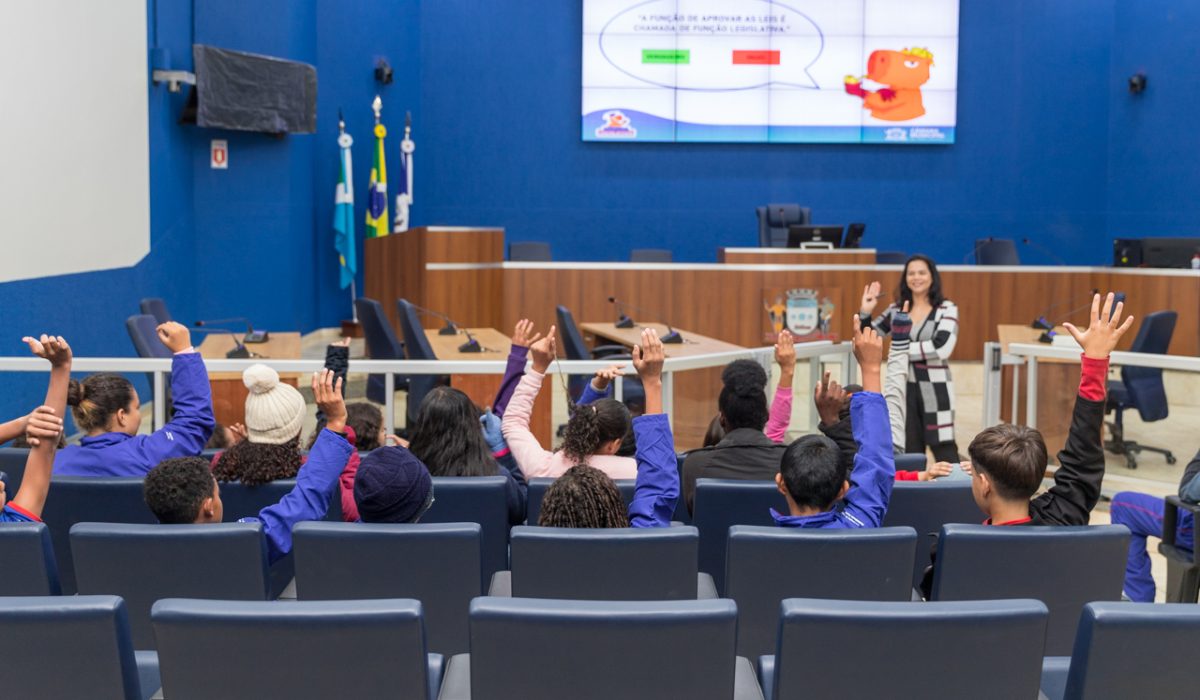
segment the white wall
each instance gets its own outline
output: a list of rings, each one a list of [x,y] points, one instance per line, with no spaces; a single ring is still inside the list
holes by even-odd
[[[150,251],[147,10],[146,0],[1,0],[0,5],[0,233],[0,282],[132,266]]]

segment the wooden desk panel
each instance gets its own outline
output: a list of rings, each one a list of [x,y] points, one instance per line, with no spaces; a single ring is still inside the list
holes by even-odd
[[[630,348],[640,343],[643,329],[649,327],[656,329],[660,337],[665,336],[669,331],[666,325],[656,322],[638,322],[633,328],[617,328],[613,322],[589,322],[579,324],[579,328],[585,333],[591,334]],[[683,339],[684,343],[664,345],[666,358],[689,357],[707,354],[740,350],[744,347],[676,328]]]
[[[849,264],[876,265],[876,249],[854,249],[808,250],[781,248],[718,248],[718,262],[726,264],[818,265],[836,265]]]
[[[249,392],[239,372],[215,372],[209,374],[215,420],[226,426],[244,422],[246,398]],[[300,334],[295,332],[271,332],[269,342],[258,344],[249,344],[245,347],[264,358],[281,359],[298,359],[301,355]],[[210,333],[197,348],[203,358],[210,359],[225,359],[226,353],[236,345],[232,335]],[[280,381],[298,387],[302,378],[302,373],[280,373]]]

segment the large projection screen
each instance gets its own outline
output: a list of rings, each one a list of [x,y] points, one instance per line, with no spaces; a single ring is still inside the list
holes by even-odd
[[[0,3],[0,128],[6,139],[4,165],[0,172],[0,225],[4,254],[0,256],[0,282],[133,266],[150,251],[147,10],[146,0],[8,0]]]
[[[592,141],[950,144],[955,140],[959,0],[583,0],[582,85],[582,139]]]

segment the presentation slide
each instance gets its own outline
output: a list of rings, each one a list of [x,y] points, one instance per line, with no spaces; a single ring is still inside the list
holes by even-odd
[[[582,136],[585,141],[949,144],[955,142],[959,0],[584,0],[582,63]]]

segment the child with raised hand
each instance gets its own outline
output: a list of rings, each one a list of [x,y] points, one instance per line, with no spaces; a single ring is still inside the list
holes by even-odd
[[[613,479],[637,478],[637,463],[633,458],[615,456],[631,426],[630,413],[624,405],[612,399],[602,399],[587,405],[576,405],[566,426],[562,450],[553,452],[543,449],[528,427],[534,401],[556,352],[556,328],[551,326],[549,334],[531,345],[532,365],[520,380],[505,411],[501,424],[503,435],[514,458],[526,477],[558,477],[575,465],[586,464],[602,471]]]
[[[203,360],[193,347],[188,329],[175,321],[157,326],[158,339],[174,353],[171,374],[171,386],[174,415],[163,427],[149,435],[137,435],[141,420],[139,397],[132,384],[119,374],[103,373],[91,375],[81,382],[70,381],[68,399],[76,424],[86,435],[79,445],[71,445],[61,450],[55,460],[54,474],[66,476],[142,476],[164,459],[199,455],[215,428],[209,379]]]
[[[65,412],[72,356],[68,343],[60,336],[41,335],[40,339],[29,337],[22,338],[34,355],[49,360],[51,367],[50,378],[44,405],[35,410],[26,421],[31,448],[28,455],[21,487],[11,500],[7,501],[4,485],[0,482],[0,522],[40,522],[50,483],[51,473],[58,452],[57,439],[62,430],[62,416]]]
[[[555,527],[669,527],[680,493],[679,478],[672,434],[667,416],[663,413],[661,376],[665,354],[655,329],[643,329],[642,342],[633,349],[633,363],[645,387],[646,413],[632,420],[637,445],[636,460],[638,469],[634,497],[628,508],[623,508],[620,495],[612,479],[598,469],[584,465],[574,466],[556,480],[545,495],[538,525]]]
[[[257,517],[242,518],[239,522],[261,522],[268,547],[269,560],[274,563],[292,550],[292,530],[298,522],[323,519],[338,486],[338,478],[353,449],[345,437],[346,410],[342,392],[342,382],[328,369],[313,375],[312,388],[317,406],[326,415],[326,425],[314,444],[307,461],[297,474],[295,487],[276,504],[263,508]],[[145,501],[160,522],[166,524],[202,523],[222,523],[223,509],[218,484],[212,475],[207,461],[198,457],[167,459],[147,474],[144,484]]]
[[[502,418],[518,383],[524,375],[530,346],[541,339],[541,333],[534,333],[534,324],[529,319],[521,319],[515,325],[506,370],[491,407],[490,412],[498,418]]]
[[[12,447],[33,447],[38,445],[41,439],[49,439],[56,440],[62,436],[61,418],[55,415],[45,406],[40,406],[28,414],[0,424],[0,444],[13,441]]]
[[[802,437],[789,445],[783,456],[780,474],[775,478],[779,489],[788,501],[789,515],[771,511],[777,524],[784,527],[817,528],[855,528],[880,526],[890,500],[895,471],[886,405],[881,392],[882,339],[871,327],[861,328],[856,315],[851,323],[855,329],[854,352],[861,368],[863,390],[854,393],[851,399],[851,426],[857,446],[853,469],[847,478],[841,464],[841,454],[837,445],[827,437],[812,435]]]

